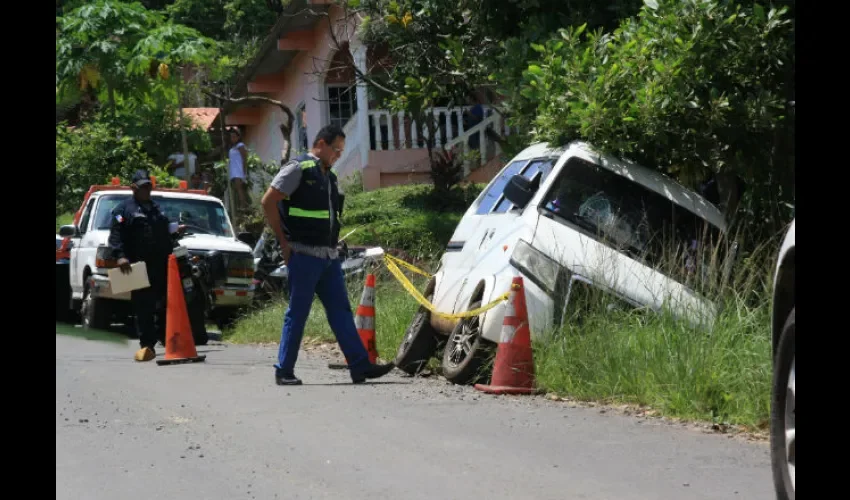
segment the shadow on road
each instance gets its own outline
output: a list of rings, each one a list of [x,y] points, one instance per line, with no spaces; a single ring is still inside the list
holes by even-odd
[[[56,321],[56,333],[58,334],[99,341],[118,343],[124,343],[138,338],[133,324],[127,324],[115,323],[111,325],[109,329],[104,330],[96,329],[85,330],[80,324]],[[210,341],[220,342],[222,338],[222,333],[208,329],[208,336]],[[204,352],[216,352],[223,349],[212,349]]]
[[[307,383],[305,382],[301,385],[306,386],[358,386],[381,385],[411,385],[413,382],[387,381],[369,381],[359,384],[354,384],[351,382],[323,383]]]

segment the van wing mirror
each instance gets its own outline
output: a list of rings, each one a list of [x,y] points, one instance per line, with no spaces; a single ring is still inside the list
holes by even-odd
[[[519,173],[510,178],[505,188],[504,193],[505,198],[518,208],[525,208],[537,190],[538,185],[529,180]]]

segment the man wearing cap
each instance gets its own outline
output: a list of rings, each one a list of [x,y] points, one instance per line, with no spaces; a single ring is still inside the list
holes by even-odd
[[[133,177],[131,187],[134,195],[119,203],[112,211],[112,222],[108,244],[123,273],[127,274],[131,272],[131,264],[141,262],[146,264],[150,287],[131,291],[131,299],[136,323],[136,327],[140,340],[140,347],[135,356],[136,361],[149,361],[155,358],[154,346],[158,340],[165,341],[165,303],[167,295],[167,272],[168,258],[176,244],[169,227],[169,221],[151,197],[152,185],[148,171],[138,170]]]
[[[338,220],[342,210],[342,200],[335,175],[331,168],[344,149],[345,135],[339,126],[327,126],[318,132],[310,152],[282,166],[262,199],[264,213],[281,246],[284,261],[289,270],[288,279],[290,298],[284,321],[275,376],[277,385],[299,385],[303,382],[294,375],[294,368],[301,342],[306,321],[315,295],[322,301],[329,322],[348,364],[352,381],[358,383],[383,376],[393,369],[393,364],[381,365],[371,364],[366,350],[357,332],[337,250],[340,225]]]

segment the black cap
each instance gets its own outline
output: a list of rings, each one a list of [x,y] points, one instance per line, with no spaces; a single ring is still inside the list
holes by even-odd
[[[135,172],[132,178],[132,184],[139,186],[146,184],[151,184],[151,180],[149,175],[146,170],[139,170]]]

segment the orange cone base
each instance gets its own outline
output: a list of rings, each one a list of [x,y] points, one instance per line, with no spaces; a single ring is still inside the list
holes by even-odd
[[[475,389],[485,393],[499,395],[516,395],[535,394],[541,392],[537,389],[524,387],[498,386],[483,384],[474,384]]]
[[[204,362],[206,357],[205,355],[200,355],[200,356],[188,358],[157,359],[156,361],[157,365],[164,365],[183,364],[200,362]]]

